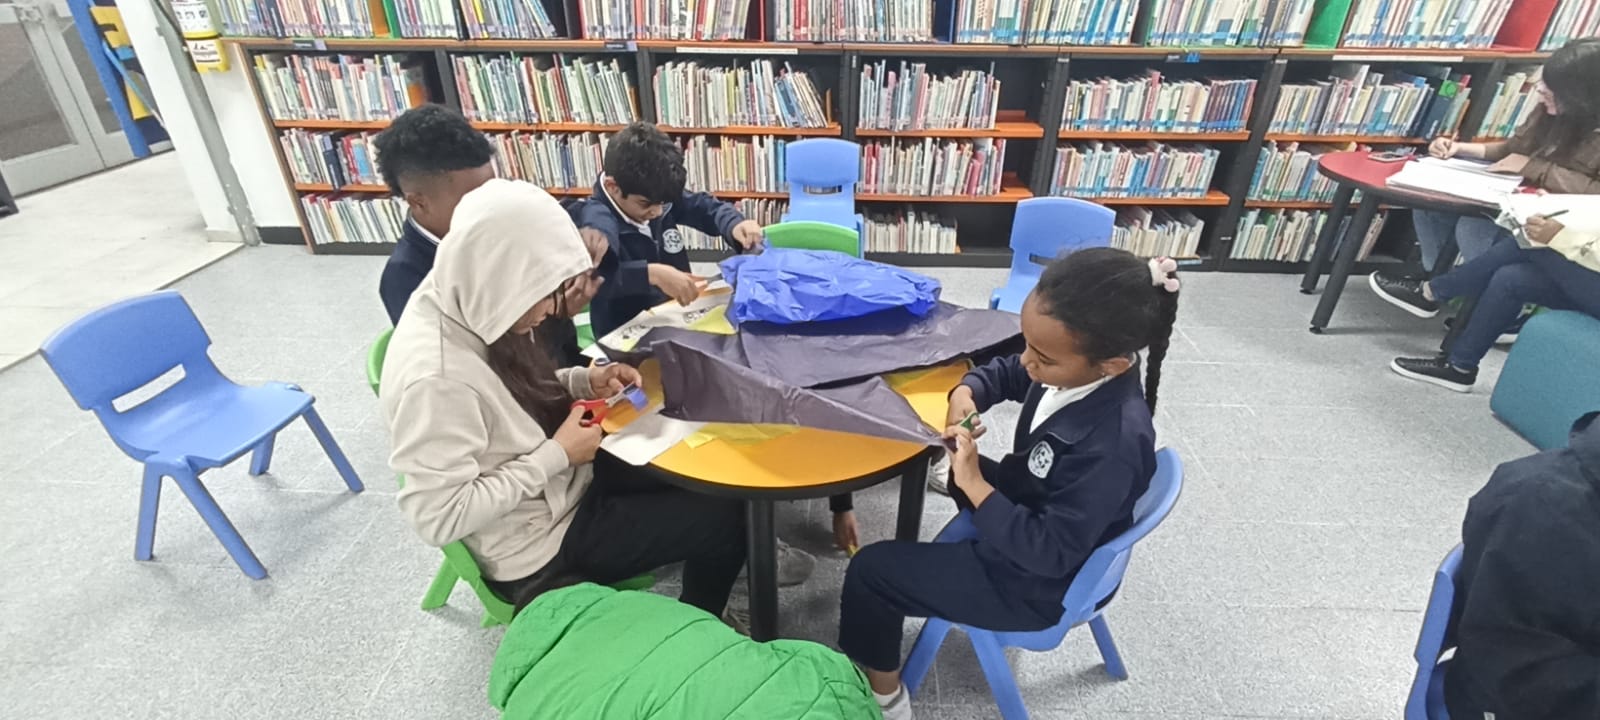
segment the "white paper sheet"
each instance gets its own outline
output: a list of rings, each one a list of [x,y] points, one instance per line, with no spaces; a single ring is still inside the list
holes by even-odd
[[[1447,195],[1496,208],[1508,194],[1515,192],[1522,181],[1521,177],[1485,173],[1454,168],[1432,163],[1414,162],[1408,163],[1398,172],[1388,178],[1387,185],[1395,187]]]
[[[717,306],[728,305],[732,297],[732,292],[716,292],[730,287],[719,278],[710,282],[699,299],[687,306],[683,306],[671,301],[644,311],[629,322],[597,340],[599,344],[618,351],[631,351],[640,338],[650,330],[657,327],[687,328]]]
[[[607,436],[601,441],[601,447],[623,461],[635,466],[646,465],[675,445],[701,429],[706,423],[679,420],[663,416],[658,405],[617,432]]]

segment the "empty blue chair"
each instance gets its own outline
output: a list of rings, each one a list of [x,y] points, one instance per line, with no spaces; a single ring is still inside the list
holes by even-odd
[[[818,221],[855,229],[859,237],[864,231],[864,220],[855,210],[855,188],[860,176],[860,148],[856,143],[836,138],[813,138],[786,144],[784,163],[785,180],[789,189],[789,207],[781,221]]]
[[[1044,265],[1067,252],[1088,247],[1102,247],[1108,245],[1114,228],[1115,212],[1098,204],[1073,198],[1051,197],[1023,200],[1017,204],[1009,244],[1013,252],[1010,273],[1005,285],[993,292],[989,307],[1019,313],[1027,296],[1037,283]]]
[[[1414,655],[1418,667],[1404,712],[1404,720],[1449,720],[1444,699],[1444,680],[1449,661],[1440,661],[1441,655],[1453,646],[1448,631],[1454,603],[1455,577],[1462,559],[1463,548],[1458,544],[1444,559],[1435,573],[1432,589]]]
[[[198,478],[204,471],[227,464],[253,450],[251,474],[267,473],[277,432],[297,418],[303,417],[352,492],[363,491],[362,483],[312,406],[315,398],[292,385],[272,383],[257,387],[239,386],[223,376],[206,353],[212,341],[184,299],[176,291],[163,291],[120,301],[87,314],[57,332],[41,347],[41,354],[81,409],[93,411],[119,449],[145,465],[140,504],[135,556],[138,560],[151,560],[162,478],[171,476],[246,575],[263,579],[267,572]],[[150,398],[125,407],[117,402],[176,369],[181,369],[181,378]]]
[[[1146,493],[1135,504],[1133,526],[1094,551],[1084,563],[1064,597],[1064,615],[1055,627],[1035,632],[997,632],[959,625],[968,636],[1004,720],[1025,720],[1028,716],[1003,648],[1018,647],[1041,653],[1058,647],[1070,628],[1088,622],[1109,676],[1125,680],[1128,676],[1103,614],[1105,603],[1122,581],[1134,545],[1168,516],[1181,491],[1183,480],[1182,462],[1176,451],[1166,447],[1157,453],[1157,468]],[[903,669],[903,683],[914,696],[953,624],[948,621],[929,617],[919,635]],[[968,513],[962,512],[941,532],[934,542],[953,542],[977,536]]]

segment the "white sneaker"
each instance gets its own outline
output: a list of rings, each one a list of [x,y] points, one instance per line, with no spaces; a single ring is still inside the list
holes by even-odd
[[[902,684],[894,694],[887,696],[872,692],[880,708],[884,720],[914,720],[909,694]]]
[[[748,610],[734,608],[731,604],[726,606],[720,620],[741,635],[750,637],[750,629],[749,624],[750,620]]]
[[[776,540],[776,551],[778,586],[789,587],[800,585],[806,582],[814,571],[816,560],[811,554],[785,543],[781,538]],[[738,576],[742,580],[746,578],[748,573],[748,563]]]
[[[947,453],[942,455],[932,466],[928,479],[928,485],[931,490],[942,494],[949,495],[948,484],[951,468],[950,455]]]

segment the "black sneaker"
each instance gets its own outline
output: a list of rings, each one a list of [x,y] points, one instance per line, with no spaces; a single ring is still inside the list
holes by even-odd
[[[1477,370],[1462,370],[1453,366],[1443,357],[1431,357],[1429,358],[1395,358],[1390,365],[1392,371],[1404,377],[1432,384],[1462,393],[1470,392],[1476,380]]]
[[[1433,318],[1439,313],[1439,303],[1426,299],[1422,289],[1424,283],[1419,280],[1387,275],[1380,270],[1369,275],[1369,286],[1379,297],[1419,318]]]

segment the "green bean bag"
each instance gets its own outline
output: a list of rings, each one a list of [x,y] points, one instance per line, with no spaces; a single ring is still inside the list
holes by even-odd
[[[590,583],[545,593],[515,617],[494,659],[489,686],[490,701],[507,720],[557,719],[562,720],[710,720],[744,718],[752,720],[877,719],[881,716],[864,677],[845,656],[815,643],[788,639],[761,644],[740,635],[712,615],[673,599],[644,592],[618,591]]]

